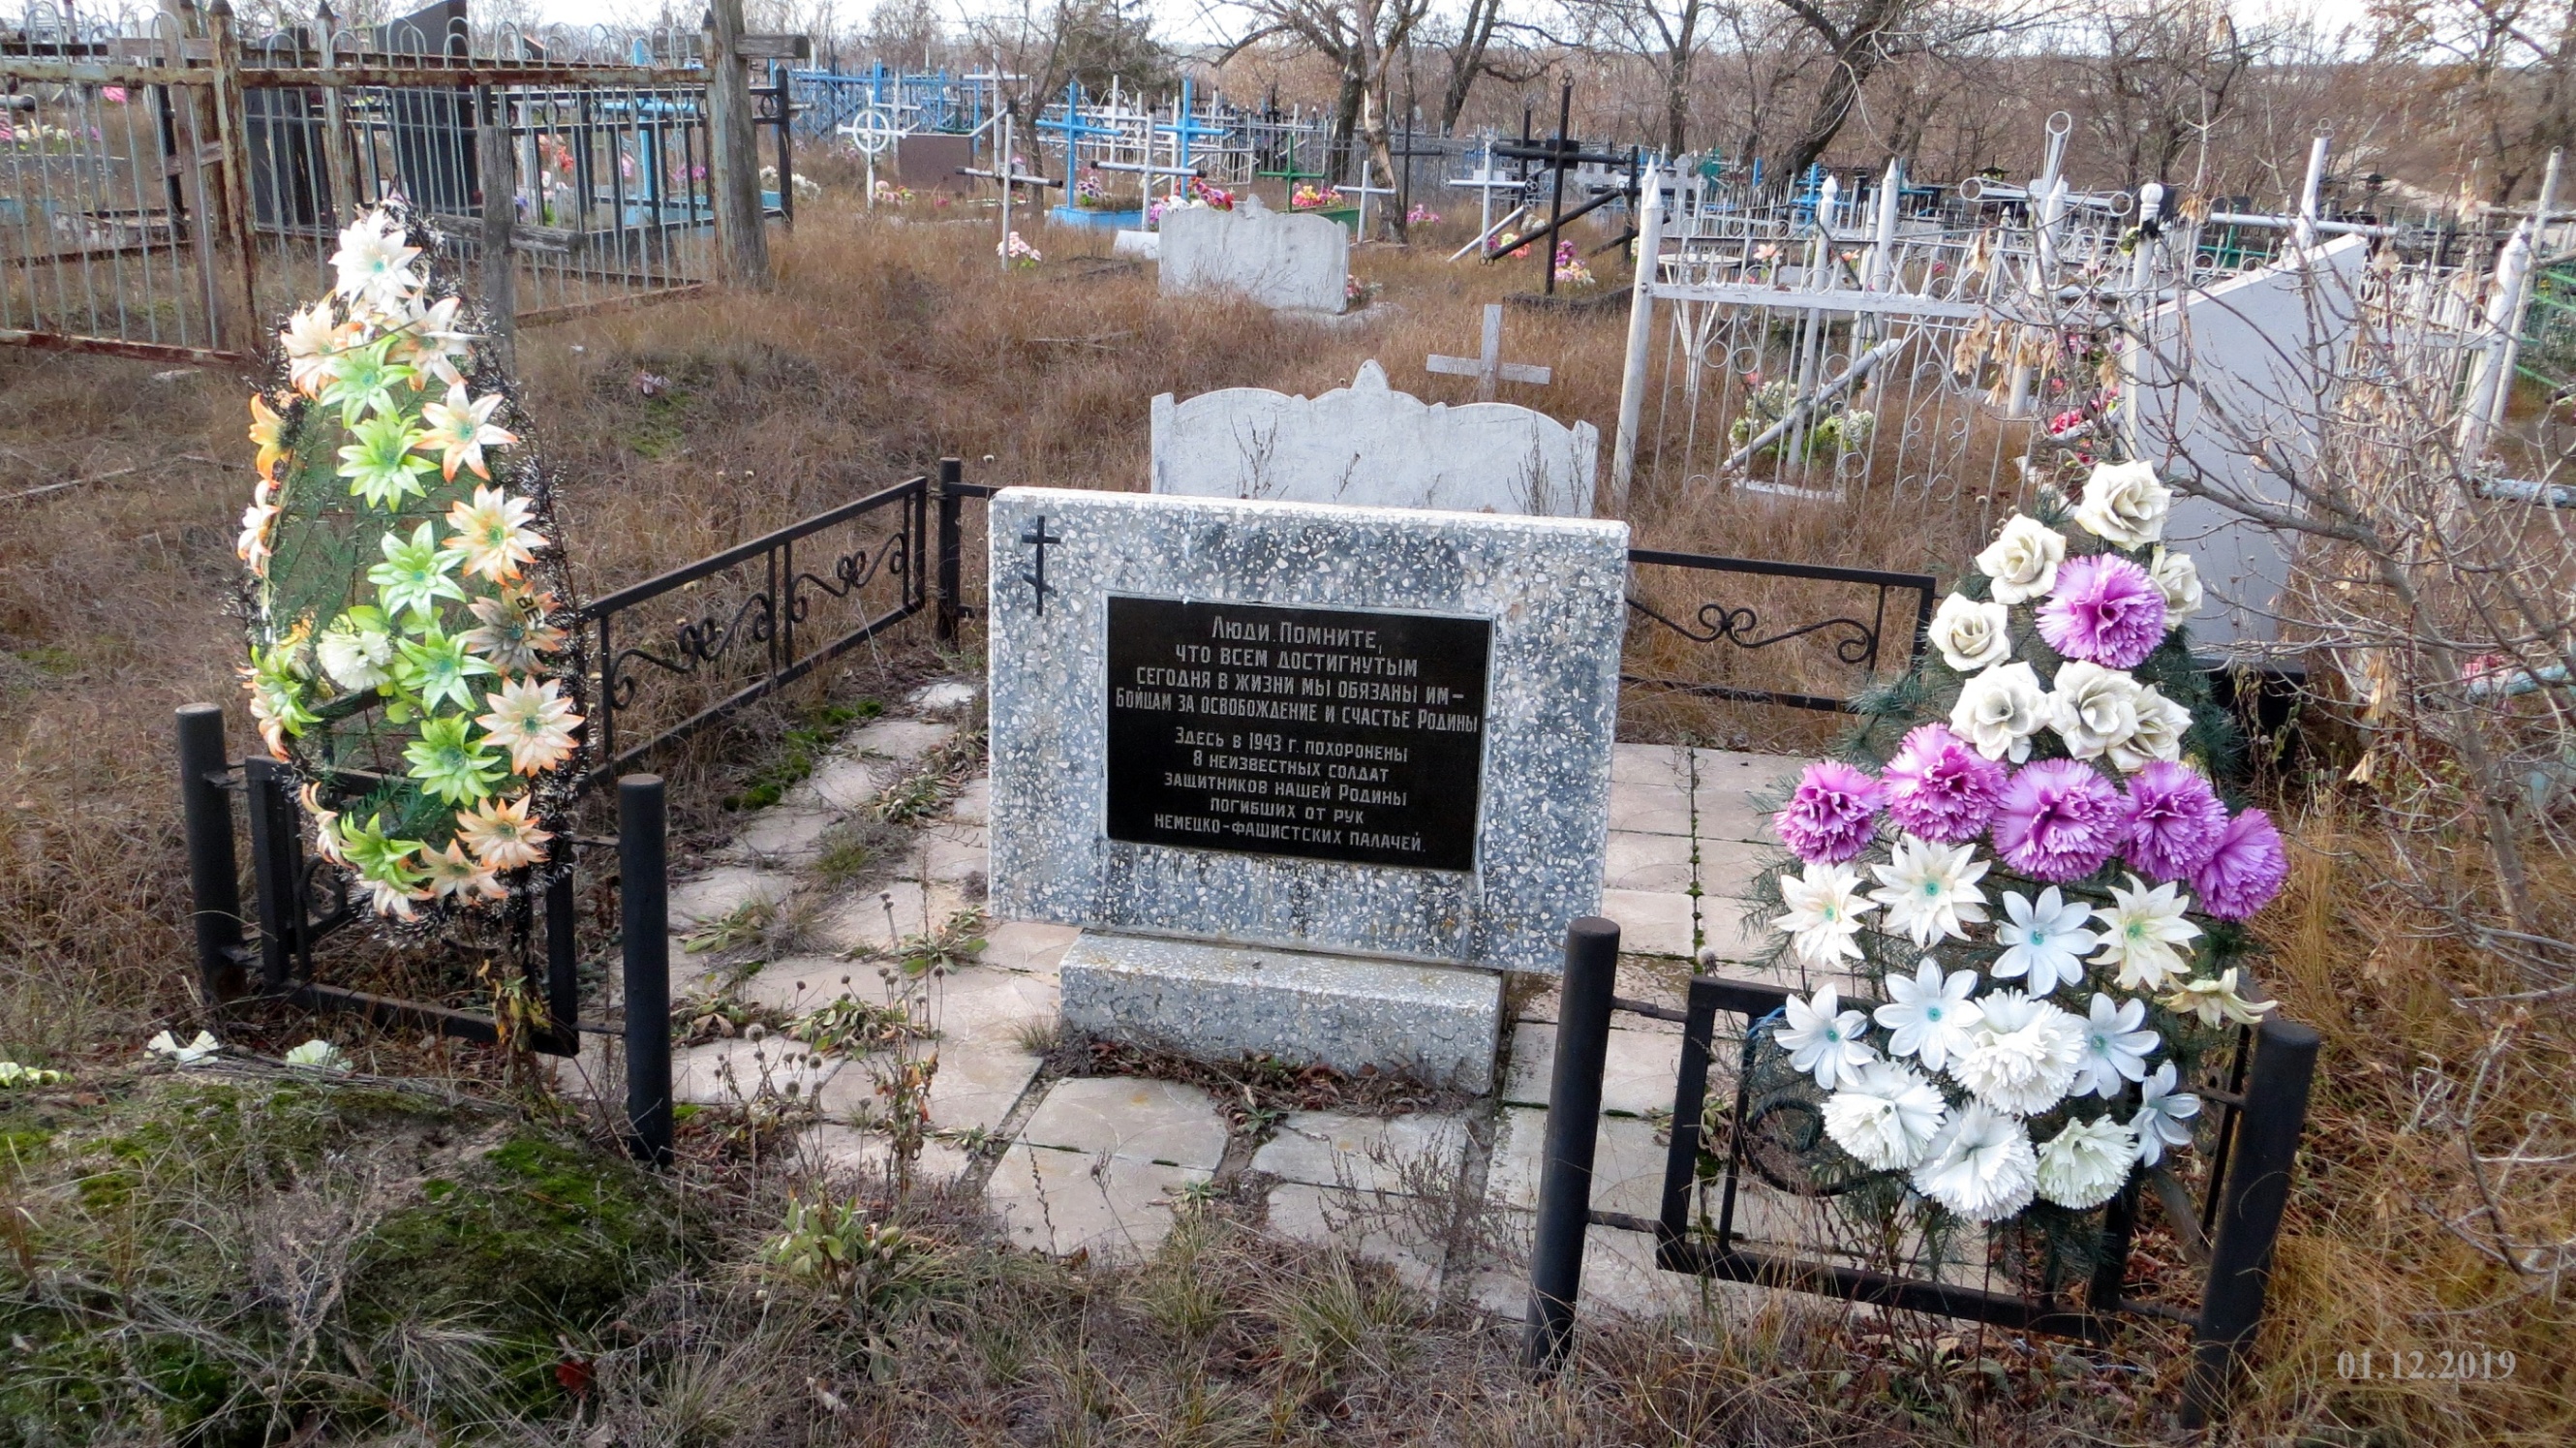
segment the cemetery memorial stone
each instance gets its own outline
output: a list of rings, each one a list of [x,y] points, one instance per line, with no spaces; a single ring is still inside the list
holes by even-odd
[[[1061,969],[1064,1022],[1072,1030],[1230,1063],[1251,1052],[1350,1071],[1372,1066],[1479,1091],[1489,1088],[1500,1021],[1500,971],[1556,971],[1567,924],[1599,907],[1624,610],[1627,532],[1624,523],[1012,487],[994,497],[991,527],[992,900],[998,915],[1083,926]]]
[[[971,182],[962,173],[976,163],[973,136],[917,133],[903,136],[895,142],[895,171],[905,185],[922,190],[961,194],[968,192]]]
[[[1168,212],[1160,221],[1159,292],[1166,296],[1219,292],[1239,293],[1270,309],[1339,315],[1347,306],[1349,233],[1321,217],[1273,213],[1248,194],[1233,210],[1185,209]]]
[[[1349,387],[1306,398],[1254,388],[1224,389],[1177,402],[1169,393],[1154,398],[1151,410],[1151,489],[1155,494],[1426,509],[1585,519],[1593,510],[1599,432],[1587,422],[1566,425],[1530,408],[1498,403],[1434,404],[1392,389],[1377,361],[1363,363]]]

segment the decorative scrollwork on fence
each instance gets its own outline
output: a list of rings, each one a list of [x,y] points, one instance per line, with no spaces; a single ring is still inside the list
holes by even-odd
[[[1677,621],[1631,595],[1628,606],[1683,637],[1705,644],[1730,643],[1747,651],[1763,649],[1825,630],[1842,630],[1831,642],[1837,659],[1854,667],[1875,667],[1881,637],[1876,626],[1854,618],[1840,616],[1762,637],[1759,616],[1753,608],[1716,602],[1701,604],[1696,613],[1698,628]]]
[[[813,601],[803,589],[807,583],[837,599],[847,599],[881,575],[900,579],[906,575],[911,550],[909,529],[896,529],[873,548],[865,544],[834,559],[830,579],[799,569],[789,583],[788,617],[792,625],[806,622]]]
[[[776,634],[776,608],[769,592],[752,593],[737,607],[731,620],[720,624],[713,610],[676,628],[673,640],[676,657],[668,657],[640,646],[630,646],[617,652],[610,671],[614,680],[609,696],[614,707],[629,707],[639,688],[638,678],[623,668],[630,661],[650,664],[666,672],[683,676],[696,673],[701,665],[712,666],[726,654],[738,638],[747,636],[752,643],[767,645]]]

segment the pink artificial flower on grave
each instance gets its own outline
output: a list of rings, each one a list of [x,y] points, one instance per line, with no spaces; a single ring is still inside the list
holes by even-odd
[[[2062,436],[2085,425],[2087,419],[2080,409],[2069,409],[2058,414],[2049,420],[2048,430],[2052,436]]]
[[[1907,733],[1881,779],[1888,792],[1888,815],[1899,827],[1925,839],[1950,845],[1974,840],[1985,831],[1999,803],[2006,778],[2004,766],[1986,758],[1940,723],[1925,723]]]
[[[2119,851],[2123,859],[2153,881],[2164,882],[2184,879],[2206,864],[2228,826],[2227,811],[2206,780],[2190,768],[2172,761],[2154,760],[2130,778],[2127,794],[2127,831]]]
[[[2053,593],[2037,614],[2040,635],[2061,655],[2117,669],[2131,669],[2147,658],[2165,637],[2163,593],[2140,566],[2114,554],[2095,554],[2068,560],[2061,566]]]
[[[1875,833],[1877,818],[1886,805],[1886,788],[1881,782],[1849,764],[1827,760],[1808,764],[1788,805],[1774,817],[1775,830],[1793,852],[1808,864],[1841,864],[1865,851]]]
[[[125,104],[128,100],[128,92],[124,86],[111,85],[102,88],[101,95],[103,100],[112,104]]]
[[[2242,921],[2251,917],[2276,898],[2290,870],[2283,841],[2265,811],[2248,808],[2229,821],[2208,859],[2191,874],[2191,885],[2206,913],[2222,919]]]
[[[2093,767],[2081,761],[2065,759],[2036,762],[2021,769],[2004,788],[1991,831],[1996,854],[2013,870],[2043,882],[2064,883],[2088,877],[2107,860],[2126,832],[2126,809],[2118,790]]]

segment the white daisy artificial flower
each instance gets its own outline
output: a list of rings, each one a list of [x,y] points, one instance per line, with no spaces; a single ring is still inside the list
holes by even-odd
[[[2171,1061],[2160,1064],[2144,1084],[2139,1108],[2128,1123],[2136,1137],[2138,1160],[2150,1168],[2160,1163],[2168,1147],[2187,1147],[2193,1138],[2189,1122],[2199,1114],[2202,1102],[2193,1094],[2177,1091],[2178,1069]]]
[[[2001,529],[1996,540],[1976,556],[1977,567],[1992,581],[1991,593],[1994,601],[2008,605],[2034,601],[2049,594],[2055,586],[2057,570],[2067,554],[2065,538],[2029,516],[2016,513]]]
[[[2171,504],[2172,490],[2158,478],[2154,465],[2141,461],[2097,464],[2087,479],[2079,505],[2072,511],[2073,521],[2096,536],[2120,548],[2135,548],[2159,542]]]
[[[2190,711],[2152,686],[2138,686],[2135,704],[2135,727],[2127,739],[2107,746],[2105,753],[2106,760],[2123,773],[2134,773],[2153,760],[2176,761],[2181,757],[2183,736],[2191,724]]]
[[[1927,636],[1951,668],[1963,674],[1972,674],[2009,659],[2012,647],[2009,635],[2009,610],[2001,603],[1974,600],[1955,592],[1943,599],[1931,622]]]
[[[2067,1096],[2084,1054],[2084,1021],[2050,1002],[2015,991],[1999,991],[1981,999],[1984,1014],[1968,1046],[1951,1067],[1950,1075],[1981,1101],[1999,1111],[2026,1117],[2044,1112]]]
[[[2035,1182],[2038,1195],[2054,1204],[2076,1210],[2086,1210],[2109,1201],[2126,1183],[2137,1161],[2137,1140],[2130,1128],[2107,1116],[2090,1121],[2071,1121],[2054,1137],[2039,1147]]]
[[[1847,864],[1809,863],[1800,877],[1784,877],[1779,884],[1787,913],[1773,919],[1773,926],[1791,935],[1795,951],[1802,960],[1821,966],[1862,956],[1855,938],[1860,928],[1860,916],[1879,907],[1859,896],[1860,875]]]
[[[2161,1038],[2154,1031],[2142,1029],[2146,1004],[2134,999],[2115,1002],[2109,995],[2094,993],[2082,1034],[2083,1052],[2071,1090],[2074,1095],[2089,1093],[2106,1099],[2117,1095],[2124,1083],[2146,1079],[2145,1057],[2161,1048]]]
[[[2171,550],[2159,544],[2154,551],[2146,571],[2165,599],[2165,620],[2168,630],[2181,626],[2201,608],[2205,595],[2193,556],[2187,551]]]
[[[1860,1068],[1853,1079],[1827,1099],[1821,1110],[1827,1137],[1872,1170],[1906,1170],[1918,1165],[1944,1124],[1947,1106],[1940,1092],[1914,1070],[1887,1062],[1874,1062]]]
[[[2072,758],[2091,760],[2128,743],[2139,729],[2140,687],[2128,673],[2079,660],[2061,666],[2048,699],[2048,722],[2065,743]]]
[[[2009,758],[2016,764],[2029,758],[2031,736],[2049,723],[2049,697],[2028,662],[2015,662],[1994,666],[1968,680],[1952,710],[1950,726],[1989,759]]]
[[[2185,916],[2191,902],[2175,882],[2148,888],[2135,874],[2127,875],[2128,888],[2112,887],[2112,906],[2094,908],[2093,917],[2100,925],[2101,950],[2093,958],[2094,962],[2117,967],[2117,985],[2126,990],[2158,991],[2189,969],[2188,946],[2203,931]]]
[[[2229,1021],[2248,1026],[2258,1024],[2264,1016],[2277,1007],[2278,1001],[2250,1001],[2238,991],[2239,969],[2231,967],[2216,978],[2192,979],[2161,998],[2161,1003],[2178,1014],[2194,1014],[2207,1026],[2215,1027]]]
[[[2084,928],[2095,912],[2079,902],[2066,901],[2056,886],[2044,888],[2035,901],[2017,892],[2004,892],[2001,901],[2007,918],[1996,926],[1995,940],[2006,948],[1989,971],[1998,978],[2026,978],[2029,989],[2037,996],[2052,993],[2061,982],[2076,982],[2084,977],[2083,957],[2101,945],[2100,936]]]
[[[1821,987],[1807,1000],[1791,995],[1784,1001],[1784,1023],[1775,1029],[1775,1040],[1788,1055],[1793,1068],[1811,1075],[1820,1088],[1831,1091],[1846,1081],[1856,1079],[1860,1068],[1878,1059],[1875,1052],[1864,1040],[1869,1018],[1857,1009],[1841,1009],[1837,990],[1830,985]]]
[[[1886,907],[1881,928],[1905,933],[1920,947],[1942,938],[1967,939],[1965,924],[1986,922],[1985,894],[1976,884],[1991,866],[1976,859],[1974,844],[1942,845],[1907,834],[1900,836],[1889,864],[1870,866],[1883,885],[1869,896]]]
[[[2009,1217],[2028,1205],[2036,1189],[2037,1157],[2023,1122],[1973,1101],[1952,1114],[1911,1175],[1915,1189],[1964,1219],[1983,1222]]]
[[[1913,978],[1891,973],[1884,984],[1892,1000],[1876,1008],[1873,1019],[1891,1032],[1887,1048],[1892,1055],[1915,1056],[1927,1070],[1941,1071],[1953,1056],[1961,1054],[1973,1040],[1973,1029],[1983,1018],[1983,1009],[1970,998],[1979,980],[1974,971],[1961,970],[1944,975],[1939,962],[1926,955]]]

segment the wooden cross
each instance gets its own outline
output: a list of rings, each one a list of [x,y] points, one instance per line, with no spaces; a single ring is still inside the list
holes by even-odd
[[[1433,354],[1426,358],[1426,370],[1435,373],[1476,377],[1478,402],[1494,401],[1497,379],[1545,386],[1552,378],[1552,369],[1546,366],[1503,362],[1500,357],[1504,307],[1500,304],[1490,304],[1485,307],[1480,354],[1476,359]]]

